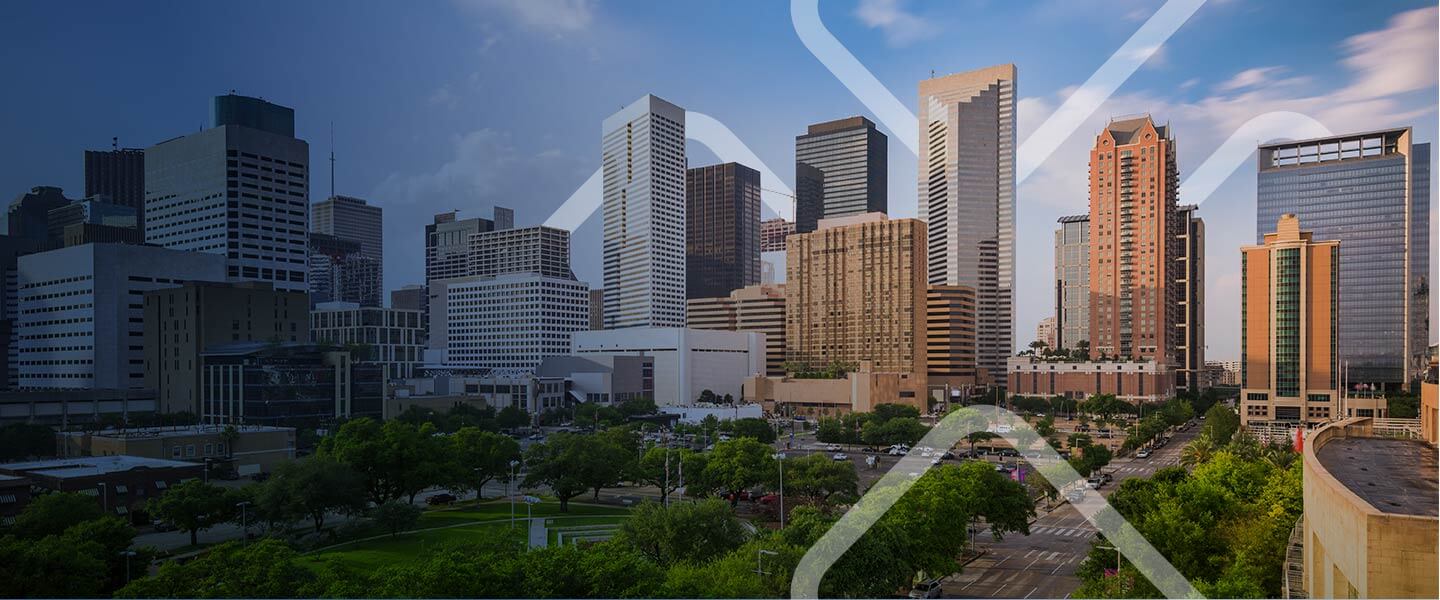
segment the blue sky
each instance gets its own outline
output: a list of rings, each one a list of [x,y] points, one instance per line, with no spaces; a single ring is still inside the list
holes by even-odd
[[[312,200],[329,194],[326,158],[334,122],[338,192],[367,198],[386,209],[387,288],[420,281],[423,261],[422,227],[437,212],[460,208],[462,215],[488,216],[493,205],[516,208],[516,224],[539,224],[598,167],[601,119],[647,92],[722,121],[782,179],[793,178],[793,138],[811,122],[870,112],[799,42],[785,1],[644,3],[577,0],[459,0],[451,2],[11,2],[0,4],[1,76],[7,92],[0,97],[0,195],[9,198],[35,185],[61,185],[74,197],[82,192],[81,150],[107,147],[111,136],[141,147],[202,128],[208,118],[208,98],[232,89],[296,108],[298,136],[311,142]],[[1240,124],[1267,111],[1290,110],[1312,116],[1335,132],[1412,124],[1420,141],[1436,141],[1436,10],[1433,2],[1314,2],[1301,11],[1288,4],[1210,0],[1018,190],[1017,343],[1025,344],[1051,307],[1051,236],[1055,217],[1085,211],[1085,151],[1108,116],[1147,111],[1176,128],[1182,176],[1197,168]],[[945,1],[858,0],[820,3],[823,22],[912,111],[920,78],[1006,62],[1019,66],[1019,140],[1024,139],[1161,5],[1151,0]],[[1254,239],[1254,162],[1246,162],[1200,209],[1209,226],[1207,283],[1208,357],[1238,358],[1238,246]],[[890,145],[891,215],[915,216],[915,158],[894,139]],[[599,217],[575,231],[573,260],[579,278],[599,285]],[[703,146],[691,143],[692,166],[715,160]]]

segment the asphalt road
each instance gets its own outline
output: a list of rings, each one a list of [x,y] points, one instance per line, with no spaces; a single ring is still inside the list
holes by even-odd
[[[941,587],[945,597],[974,598],[1068,598],[1081,583],[1075,573],[1088,552],[1096,529],[1067,503],[1040,517],[1031,526],[1031,536],[1011,534],[999,542],[982,531],[975,543],[987,553],[965,567],[960,574],[944,582]],[[1201,422],[1197,421],[1188,430],[1175,433],[1169,442],[1146,459],[1130,458],[1116,460],[1103,470],[1113,474],[1115,480],[1101,489],[1102,495],[1109,496],[1124,479],[1150,476],[1158,469],[1179,464],[1181,450],[1199,431]]]

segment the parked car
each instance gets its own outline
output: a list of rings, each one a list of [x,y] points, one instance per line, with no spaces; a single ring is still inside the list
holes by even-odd
[[[1103,472],[1098,474],[1101,479],[1103,483],[1108,483],[1113,481],[1113,473],[1107,472]]]
[[[771,493],[760,497],[760,498],[755,501],[763,505],[770,505],[778,503],[779,499],[779,495]]]
[[[848,454],[842,453],[836,453],[832,456],[832,460],[837,461],[848,461],[849,459]]]
[[[537,432],[532,434],[527,438],[533,441],[541,441],[545,439],[545,435],[541,432]]]
[[[902,448],[893,447],[888,450],[887,454],[891,456],[905,456],[909,453],[906,449]]]
[[[908,597],[914,599],[919,599],[938,598],[942,597],[941,583],[939,579],[929,579],[918,584],[909,591]]]
[[[1142,449],[1137,452],[1136,456],[1137,458],[1146,459],[1151,456],[1151,451],[1148,449]]]
[[[457,497],[449,493],[439,493],[426,498],[426,503],[433,506],[442,505],[448,505],[456,502]]]
[[[157,519],[152,521],[152,527],[155,532],[167,532],[176,530],[175,526],[164,520]]]
[[[1084,490],[1077,489],[1066,492],[1065,496],[1067,501],[1073,503],[1077,503],[1082,501],[1084,497]]]
[[[1000,456],[1005,457],[1019,457],[1020,453],[1014,449],[1008,448],[1000,448],[995,453]]]
[[[1087,480],[1087,488],[1099,490],[1104,484],[1104,479],[1096,477],[1092,477]]]
[[[258,472],[251,475],[251,480],[255,482],[263,482],[269,479],[271,473],[261,471],[263,472]]]
[[[832,452],[839,452],[843,448],[838,444],[831,443],[825,447],[827,451]]]

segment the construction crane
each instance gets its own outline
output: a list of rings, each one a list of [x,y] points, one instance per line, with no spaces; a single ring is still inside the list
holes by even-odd
[[[796,218],[798,207],[798,198],[792,194],[782,191],[762,187],[761,192],[768,192],[784,196],[791,200],[791,217],[792,221]]]

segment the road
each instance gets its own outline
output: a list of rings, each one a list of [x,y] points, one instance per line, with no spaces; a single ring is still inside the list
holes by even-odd
[[[945,597],[976,598],[1068,598],[1080,584],[1076,571],[1088,552],[1096,531],[1068,502],[1043,515],[1031,524],[1031,536],[1011,535],[997,542],[985,532],[977,536],[977,544],[986,551],[985,555],[966,566],[960,574],[944,582],[941,587]],[[1123,480],[1135,477],[1149,477],[1158,469],[1179,464],[1181,450],[1200,430],[1198,421],[1187,430],[1175,433],[1167,445],[1157,450],[1147,459],[1129,458],[1116,460],[1103,470],[1114,475],[1114,482],[1102,488],[1101,493],[1108,497]]]

